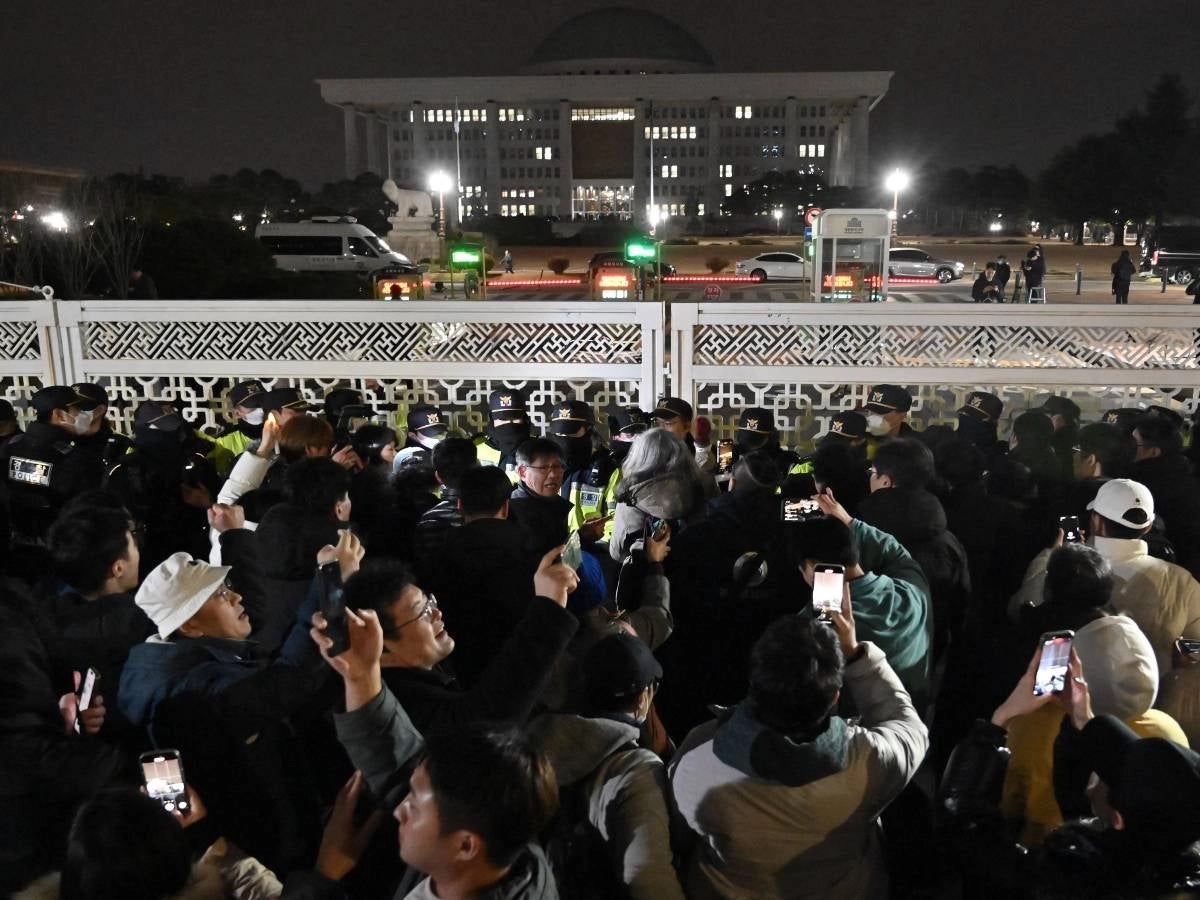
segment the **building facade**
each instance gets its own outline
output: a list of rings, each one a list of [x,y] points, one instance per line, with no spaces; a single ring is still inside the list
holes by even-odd
[[[609,9],[578,16],[558,28],[535,50],[521,75],[476,77],[317,80],[325,102],[343,109],[347,178],[367,169],[413,189],[425,189],[433,171],[445,171],[456,184],[457,203],[446,204],[462,216],[486,214],[556,216],[561,219],[693,217],[719,212],[721,201],[770,169],[822,169],[830,185],[860,186],[868,179],[869,113],[887,92],[891,72],[716,73],[707,52],[679,27],[649,12]]]

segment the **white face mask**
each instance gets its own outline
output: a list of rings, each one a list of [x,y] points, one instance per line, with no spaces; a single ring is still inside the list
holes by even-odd
[[[265,411],[260,408],[252,410],[248,413],[244,415],[243,419],[249,426],[261,426],[265,420]]]
[[[84,435],[89,431],[94,419],[94,412],[90,410],[85,411],[81,411],[73,418],[73,429],[77,435]]]
[[[890,432],[891,427],[882,414],[873,413],[867,416],[867,429],[870,434],[874,436],[882,436],[886,435]]]

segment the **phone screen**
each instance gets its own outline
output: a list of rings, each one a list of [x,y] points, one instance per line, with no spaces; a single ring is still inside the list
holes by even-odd
[[[723,439],[718,441],[717,450],[717,469],[718,473],[724,473],[729,471],[733,461],[733,441],[728,439]]]
[[[781,521],[786,522],[800,522],[823,516],[818,501],[806,498],[783,499],[781,506]]]
[[[331,656],[336,656],[346,651],[349,647],[349,638],[343,591],[337,564],[333,563],[320,566],[318,570],[318,608],[327,623],[323,633],[332,641],[332,645],[326,652]]]
[[[1041,696],[1047,693],[1058,693],[1065,689],[1070,651],[1074,632],[1064,631],[1042,635],[1042,654],[1035,677],[1033,692],[1035,696]]]
[[[563,564],[576,571],[582,563],[582,556],[581,541],[578,530],[571,533],[565,545],[561,556]]]
[[[144,753],[140,758],[142,772],[148,795],[161,803],[164,809],[169,812],[186,812],[189,807],[180,755],[178,750],[161,750]]]
[[[1077,543],[1082,541],[1079,520],[1077,516],[1065,516],[1060,518],[1060,527],[1064,534],[1064,541],[1068,543]]]
[[[78,713],[87,710],[90,706],[96,683],[99,677],[95,669],[89,667],[83,681],[78,697]],[[76,714],[74,728],[77,733],[81,733],[81,718]]]
[[[837,564],[818,563],[814,570],[813,593],[813,607],[819,613],[831,611],[840,611],[842,607],[844,578],[844,567]]]

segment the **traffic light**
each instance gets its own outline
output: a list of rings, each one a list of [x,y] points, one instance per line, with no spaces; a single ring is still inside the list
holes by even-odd
[[[648,238],[630,238],[625,244],[625,259],[629,262],[635,264],[653,263],[658,257],[658,246],[656,242]]]

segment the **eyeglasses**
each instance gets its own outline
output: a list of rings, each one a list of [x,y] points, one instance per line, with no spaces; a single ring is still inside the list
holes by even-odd
[[[237,594],[227,577],[225,580],[215,593],[216,597],[224,601],[229,599],[231,595]]]
[[[416,616],[402,623],[397,624],[394,629],[399,630],[423,618],[432,621],[433,615],[438,609],[438,604],[436,598],[433,594],[426,594],[426,601]]]
[[[565,472],[566,466],[560,463],[551,463],[553,464],[542,466],[526,465],[525,468],[537,471]]]

